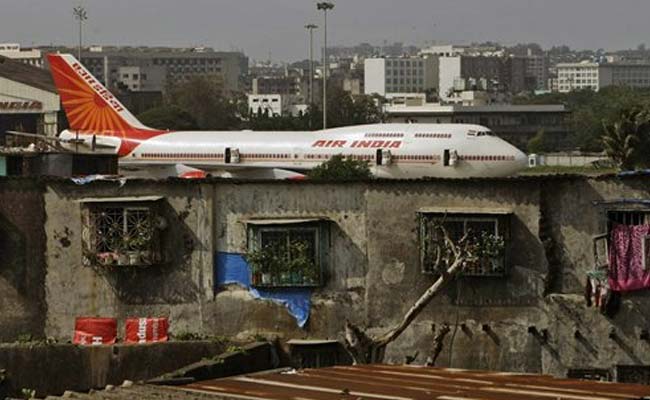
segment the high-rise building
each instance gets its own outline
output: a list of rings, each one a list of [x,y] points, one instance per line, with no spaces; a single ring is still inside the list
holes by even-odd
[[[377,94],[384,96],[389,93],[423,93],[428,91],[437,89],[438,85],[438,64],[437,57],[388,57],[386,58],[369,58],[365,60],[364,71],[364,88],[365,94]]]
[[[515,57],[477,56],[457,55],[449,57],[445,56],[439,58],[439,94],[442,100],[446,100],[450,97],[454,89],[456,81],[470,79],[479,80],[484,79],[490,81],[492,87],[496,87],[501,88],[499,90],[511,93],[517,93],[527,89],[526,80],[526,62],[523,58]]]
[[[168,84],[185,82],[196,76],[213,76],[222,81],[226,92],[235,92],[244,91],[243,78],[248,72],[248,58],[240,52],[220,52],[205,48],[185,49],[159,48],[110,48],[95,47],[81,53],[81,61],[95,77],[110,88],[118,88],[128,86],[129,90],[140,90],[163,91]],[[136,67],[137,71],[125,70],[124,67]],[[159,78],[164,74],[164,79]],[[137,78],[133,79],[135,73]]]
[[[565,63],[557,65],[557,91],[564,93],[576,90],[587,89],[597,91],[604,87],[611,86],[625,86],[637,88],[650,88],[650,63],[600,63],[587,61],[578,63]]]
[[[12,43],[0,43],[0,55],[16,61],[41,68],[43,67],[43,60],[41,51],[37,49],[31,49],[27,50],[21,48],[20,44]]]

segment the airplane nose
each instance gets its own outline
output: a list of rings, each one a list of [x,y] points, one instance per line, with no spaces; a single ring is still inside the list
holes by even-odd
[[[524,169],[528,167],[528,155],[525,153],[517,149],[515,155],[515,162],[517,166],[521,169]]]

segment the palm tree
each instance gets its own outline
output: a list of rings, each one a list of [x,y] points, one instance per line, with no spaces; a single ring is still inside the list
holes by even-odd
[[[643,158],[642,150],[649,141],[648,134],[650,130],[650,112],[645,109],[633,109],[622,112],[618,120],[611,124],[603,123],[605,133],[602,138],[605,151],[608,155],[618,166],[621,170],[629,170],[633,169],[640,164],[645,164],[648,162]]]

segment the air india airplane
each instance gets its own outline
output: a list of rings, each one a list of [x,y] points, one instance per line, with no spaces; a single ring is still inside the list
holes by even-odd
[[[497,177],[515,174],[527,165],[526,155],[482,126],[459,124],[378,124],[354,126],[309,132],[209,131],[201,132],[160,130],[144,126],[72,55],[51,53],[48,57],[52,74],[71,128],[61,132],[57,140],[66,148],[108,152],[119,155],[120,173],[154,177],[176,176],[186,178],[200,178],[208,176],[266,179],[299,179],[305,177],[305,173],[336,155],[367,161],[374,175],[381,178],[410,178],[433,177],[457,178],[476,177]]]

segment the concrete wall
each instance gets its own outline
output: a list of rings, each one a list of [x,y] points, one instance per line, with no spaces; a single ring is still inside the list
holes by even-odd
[[[44,196],[47,216],[45,227],[47,242],[46,260],[48,269],[45,281],[48,310],[46,321],[46,331],[48,336],[65,339],[71,338],[76,316],[108,316],[117,318],[120,323],[117,331],[123,334],[122,324],[125,318],[132,316],[168,316],[177,332],[197,331],[201,329],[202,301],[212,297],[213,256],[211,198],[210,193],[203,185],[170,185],[133,182],[122,188],[115,184],[94,184],[86,186],[76,186],[70,183],[51,184]],[[81,211],[80,201],[87,197],[117,197],[159,195],[165,196],[163,207],[169,225],[164,243],[165,251],[169,261],[157,267],[111,271],[82,266]]]
[[[22,388],[35,390],[38,397],[49,395],[61,395],[65,390],[80,391],[102,388],[109,384],[116,385],[128,380],[136,381],[151,379],[178,369],[206,358],[211,358],[222,353],[226,347],[225,343],[215,342],[176,342],[172,343],[141,345],[140,346],[119,344],[112,346],[81,347],[68,344],[0,344],[0,366],[6,370],[6,380],[0,382],[0,396],[20,397]]]
[[[23,335],[30,335],[43,338],[46,307],[44,283],[45,267],[45,236],[43,228],[44,214],[43,198],[41,185],[33,181],[6,179],[0,184],[0,341],[12,341]]]
[[[432,324],[459,325],[447,338],[438,366],[549,373],[562,376],[571,368],[610,368],[617,364],[650,364],[647,343],[639,338],[642,329],[647,329],[650,301],[648,291],[624,294],[621,312],[609,319],[594,308],[587,308],[582,295],[587,271],[593,268],[592,237],[606,229],[605,208],[600,203],[622,198],[648,199],[649,178],[534,177],[515,179],[402,181],[346,183],[227,182],[129,181],[122,188],[116,183],[96,183],[79,187],[62,181],[50,183],[44,195],[47,276],[44,280],[46,335],[69,340],[76,315],[115,316],[121,321],[128,316],[169,315],[173,332],[190,331],[245,339],[257,334],[294,338],[340,338],[346,318],[379,334],[392,326],[434,280],[420,271],[417,212],[428,207],[472,208],[477,210],[512,209],[510,269],[507,278],[463,278],[448,287],[388,349],[388,361],[402,362],[405,355],[420,351],[419,363],[433,351]],[[322,217],[331,220],[330,258],[325,285],[314,292],[311,317],[305,329],[300,329],[284,307],[252,298],[248,291],[238,285],[214,288],[214,252],[244,252],[246,248],[246,219],[270,218]],[[166,265],[125,273],[81,266],[81,220],[79,200],[86,197],[137,196],[163,195],[170,224],[166,246],[173,256]],[[531,333],[547,330],[547,342]],[[575,332],[579,330],[584,338],[575,340]]]

